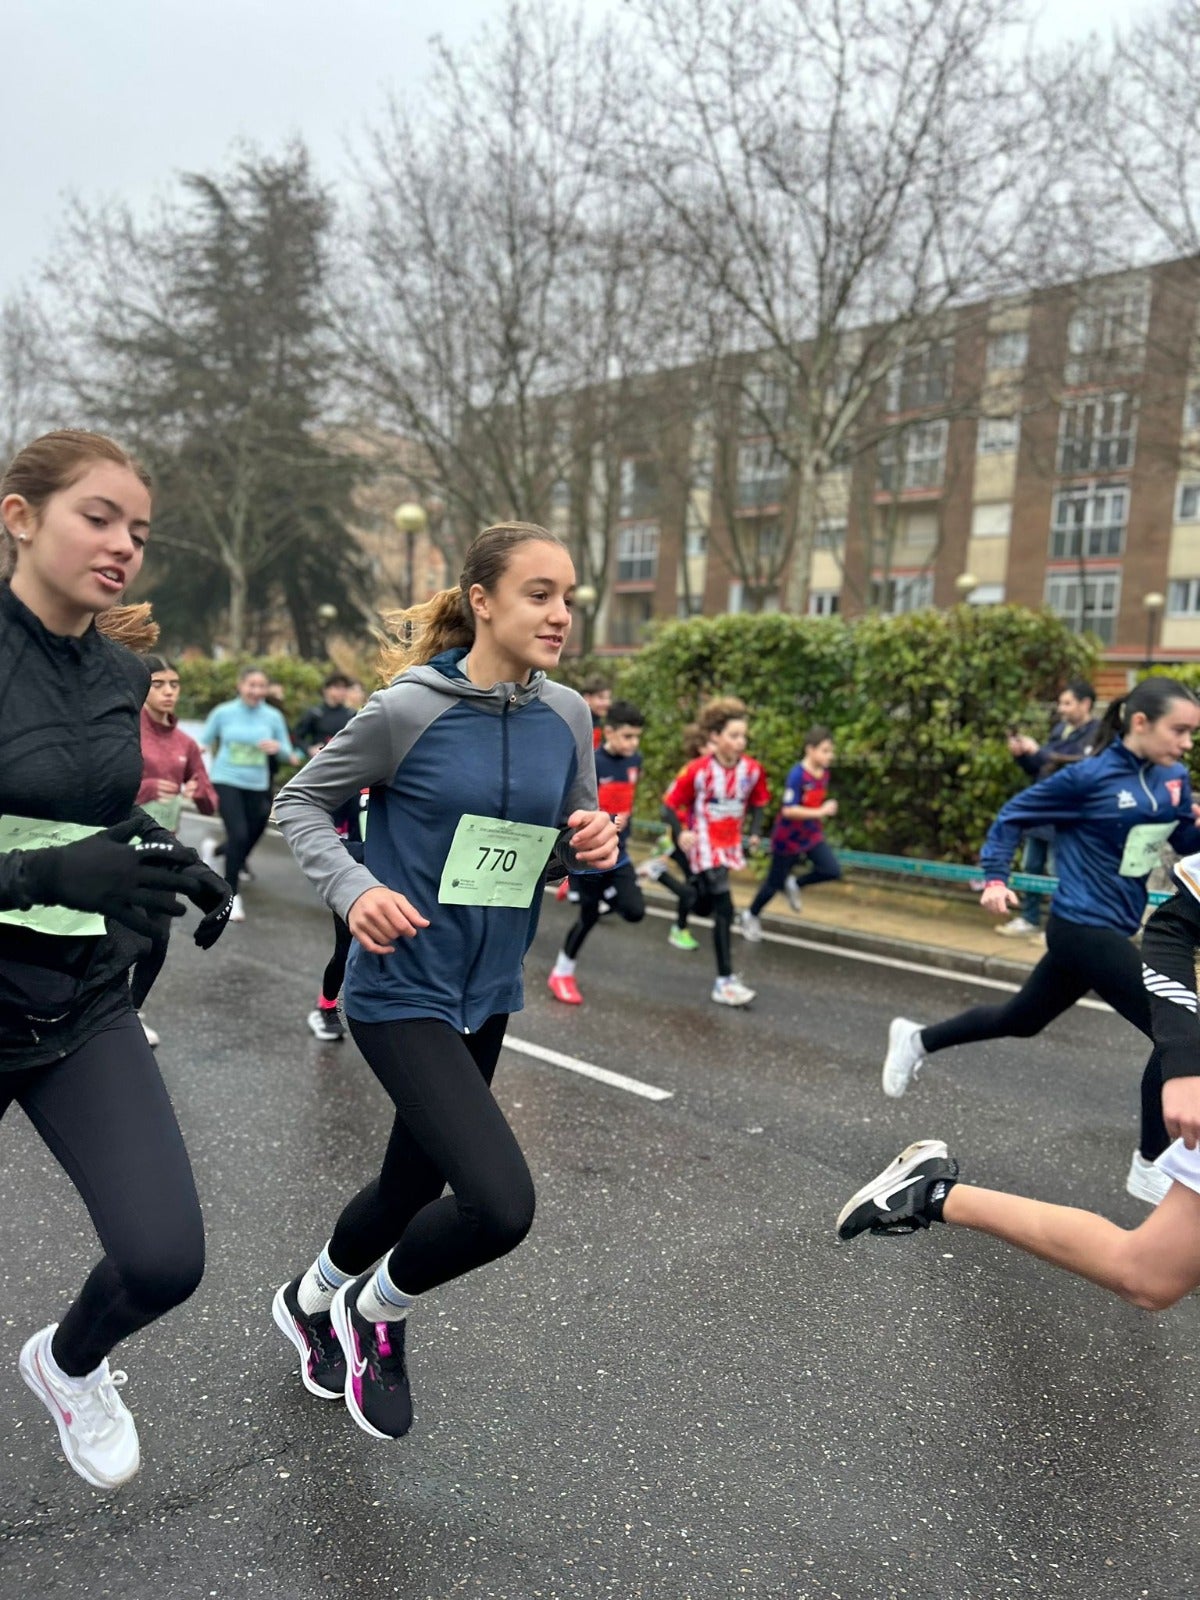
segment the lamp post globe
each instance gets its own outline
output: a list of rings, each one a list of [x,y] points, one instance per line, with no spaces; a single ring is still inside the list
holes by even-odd
[[[979,580],[974,574],[968,571],[958,575],[955,580],[955,588],[957,597],[960,603],[965,603],[971,595],[979,586]]]
[[[1153,663],[1156,630],[1158,619],[1166,604],[1166,599],[1163,593],[1156,591],[1151,591],[1143,596],[1143,604],[1147,620],[1147,628],[1144,666],[1148,669]]]

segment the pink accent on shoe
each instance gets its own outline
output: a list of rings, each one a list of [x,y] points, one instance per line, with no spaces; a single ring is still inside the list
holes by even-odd
[[[47,1392],[62,1416],[65,1424],[69,1426],[73,1420],[71,1412],[61,1407],[50,1385],[40,1357],[40,1351],[34,1350],[34,1361]]]
[[[392,1353],[390,1343],[388,1324],[384,1322],[375,1324],[375,1335],[380,1354],[385,1357],[390,1357]]]

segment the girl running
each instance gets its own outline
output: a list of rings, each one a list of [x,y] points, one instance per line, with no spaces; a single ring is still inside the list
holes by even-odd
[[[736,1007],[745,1006],[756,995],[732,970],[733,905],[729,873],[744,866],[742,827],[748,823],[752,846],[758,841],[762,812],[770,797],[763,767],[745,754],[747,731],[744,703],[732,697],[711,702],[700,712],[700,728],[711,742],[711,751],[690,763],[671,785],[662,801],[676,845],[686,853],[696,892],[692,909],[712,916],[717,976],[710,996],[715,1003]]]
[[[109,1489],[133,1476],[140,1460],[136,1427],[118,1392],[127,1379],[107,1364],[112,1348],[189,1297],[202,1276],[203,1229],[188,1157],[154,1057],[130,1002],[129,972],[160,924],[184,909],[173,897],[180,890],[207,912],[195,939],[210,945],[225,927],[229,889],[134,802],[143,773],[138,718],[151,674],[120,638],[145,647],[155,638],[147,607],[116,608],[143,561],[151,508],[149,477],[117,444],[97,434],[64,430],[38,438],[15,457],[0,481],[0,743],[5,753],[0,769],[0,1114],[17,1101],[76,1187],[97,1227],[103,1254],[64,1316],[27,1338],[20,1355],[20,1373],[54,1419],[67,1462],[91,1485]]]
[[[928,1028],[898,1017],[891,1024],[882,1081],[885,1095],[902,1096],[929,1055],[949,1047],[993,1038],[1034,1036],[1091,989],[1149,1038],[1152,1023],[1138,955],[1131,939],[1140,927],[1147,900],[1146,881],[1165,842],[1187,854],[1200,846],[1188,776],[1181,762],[1200,723],[1200,705],[1186,687],[1168,678],[1148,678],[1110,705],[1102,721],[1095,754],[1016,795],[1003,807],[986,838],[981,860],[987,881],[980,904],[995,915],[1005,915],[1018,901],[1005,880],[1023,831],[1047,823],[1055,827],[1059,877],[1046,929],[1047,951],[1018,993],[1000,1005],[980,1006]],[[1167,1182],[1153,1164],[1169,1142],[1161,1111],[1162,1083],[1157,1053],[1152,1055],[1143,1075],[1141,1133],[1125,1186],[1130,1193],[1153,1204],[1162,1198]]]
[[[524,1157],[490,1090],[509,1014],[523,1005],[521,962],[534,934],[547,862],[553,852],[570,869],[609,870],[617,859],[617,829],[597,807],[590,716],[579,695],[544,676],[557,664],[570,628],[575,571],[563,543],[540,527],[516,522],[487,529],[471,544],[459,584],[395,618],[406,642],[386,651],[382,666],[393,679],[281,792],[275,805],[280,827],[310,880],[354,935],[343,1001],[352,1036],[397,1109],[380,1175],[348,1204],[316,1260],[275,1294],[273,1319],[301,1354],[300,1380],[318,1397],[344,1397],[355,1423],[376,1437],[398,1438],[411,1426],[412,1408],[405,1356],[406,1319],[418,1296],[505,1254],[521,1242],[533,1221],[534,1191]],[[366,785],[370,790],[364,865],[349,858],[331,818]]]
[[[247,666],[239,673],[237,697],[212,709],[204,725],[200,742],[215,754],[212,776],[226,833],[225,873],[234,895],[230,921],[241,922],[246,918],[239,890],[244,863],[262,836],[270,816],[272,800],[270,759],[280,758],[297,765],[305,758],[299,750],[294,749],[282,714],[266,702],[269,679],[258,666]],[[216,853],[210,843],[204,853],[207,860]]]
[[[742,934],[751,942],[760,942],[763,936],[759,915],[779,889],[783,889],[793,912],[801,911],[801,891],[815,884],[838,881],[842,871],[832,847],[825,840],[821,822],[837,813],[837,801],[828,797],[828,774],[836,753],[829,729],[816,725],[805,734],[802,759],[790,770],[785,785],[783,802],[772,832],[772,853],[769,871],[748,909],[742,912],[740,923]],[[800,882],[793,876],[801,857],[807,858],[809,868]]]
[[[1160,1204],[1137,1228],[1126,1230],[1093,1213],[969,1185],[958,1180],[959,1166],[941,1141],[923,1140],[909,1146],[886,1170],[852,1197],[838,1217],[837,1230],[843,1240],[864,1232],[910,1232],[940,1221],[982,1231],[1078,1275],[1147,1310],[1161,1311],[1200,1287],[1200,1028],[1195,963],[1200,942],[1200,857],[1191,857],[1177,864],[1178,893],[1151,916],[1141,944],[1154,1038],[1161,1052],[1161,1119],[1172,1143],[1158,1158],[1157,1169],[1168,1189]]]

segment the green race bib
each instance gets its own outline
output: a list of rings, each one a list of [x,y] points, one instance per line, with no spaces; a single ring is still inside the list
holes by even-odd
[[[142,808],[165,828],[172,832],[178,832],[183,803],[181,795],[165,800],[146,802]]]
[[[95,826],[31,819],[8,814],[0,817],[0,855],[15,850],[35,850],[65,845],[104,830]],[[85,937],[102,936],[107,932],[103,915],[55,906],[34,906],[27,911],[9,910],[0,911],[0,922],[55,936],[68,937]]]
[[[1167,823],[1138,824],[1131,828],[1127,837],[1118,874],[1128,877],[1144,877],[1159,864],[1161,846],[1178,825],[1178,820]]]
[[[439,888],[439,903],[517,908],[528,907],[559,833],[557,829],[468,814],[460,818],[445,864]]]
[[[243,741],[229,741],[224,747],[224,753],[230,764],[236,767],[265,769],[267,762],[267,756],[256,744]]]

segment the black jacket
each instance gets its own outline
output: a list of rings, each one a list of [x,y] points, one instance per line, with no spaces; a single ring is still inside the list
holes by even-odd
[[[350,721],[355,712],[344,706],[330,705],[323,701],[303,712],[293,731],[294,741],[307,756],[310,746],[324,745]]]
[[[0,813],[109,827],[135,814],[143,820],[142,837],[153,837],[166,831],[133,804],[142,773],[139,715],[151,674],[136,655],[92,627],[80,639],[51,634],[5,584],[0,582]],[[150,942],[111,920],[101,938],[56,938],[0,922],[0,1071],[39,1065],[68,1054],[129,1005],[128,971]],[[0,911],[20,906],[12,858],[0,855]],[[58,1018],[48,1026],[35,1019]]]
[[[1153,1039],[1159,1050],[1163,1080],[1186,1076],[1200,1076],[1200,1020],[1196,970],[1197,953],[1200,948],[1200,856],[1190,856],[1176,863],[1174,874],[1178,890],[1172,899],[1159,906],[1146,923],[1142,940],[1143,979],[1149,993]]]

